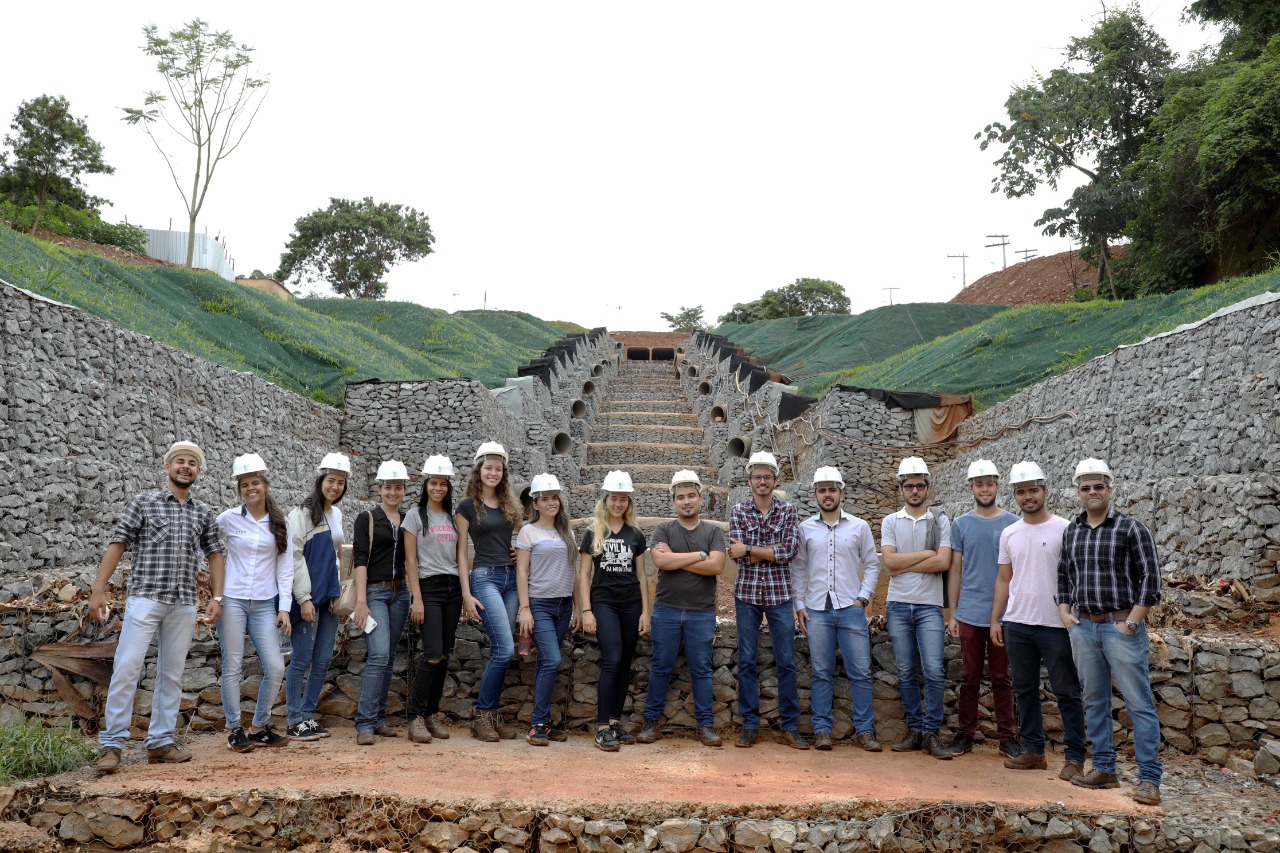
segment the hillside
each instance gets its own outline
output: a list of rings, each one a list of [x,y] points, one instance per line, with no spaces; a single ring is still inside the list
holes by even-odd
[[[1077,291],[1093,287],[1097,281],[1097,270],[1080,259],[1078,251],[1069,251],[1022,261],[983,276],[975,281],[950,300],[954,304],[996,304],[1014,307],[1033,304],[1071,302]],[[1111,255],[1114,259],[1124,256],[1127,246],[1112,247]]]
[[[0,277],[10,284],[77,307],[127,328],[228,367],[250,371],[274,383],[323,402],[340,403],[346,382],[376,377],[385,380],[423,379],[444,376],[469,376],[493,388],[563,334],[560,330],[527,314],[495,311],[446,312],[410,303],[323,299],[286,301],[206,273],[156,266],[122,265],[106,258],[41,241],[0,227]]]

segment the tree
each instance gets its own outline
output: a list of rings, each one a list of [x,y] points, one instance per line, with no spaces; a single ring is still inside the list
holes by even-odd
[[[417,260],[432,252],[431,245],[434,241],[427,215],[400,204],[375,203],[371,197],[360,201],[332,198],[328,207],[302,216],[297,220],[274,277],[281,282],[326,281],[341,295],[352,298],[379,299],[385,294],[386,285],[382,280],[392,266],[402,262]]]
[[[1221,55],[1239,60],[1248,60],[1260,55],[1274,35],[1280,31],[1280,4],[1255,0],[1196,0],[1186,7],[1186,14],[1203,22],[1220,24],[1225,29],[1220,51]]]
[[[1079,238],[1086,246],[1085,257],[1098,267],[1100,282],[1105,274],[1111,280],[1109,241],[1122,236],[1129,219],[1137,212],[1142,186],[1124,175],[1126,169],[1137,160],[1148,128],[1162,106],[1164,83],[1175,58],[1164,40],[1147,24],[1135,6],[1123,11],[1104,11],[1102,19],[1088,36],[1071,39],[1065,52],[1066,64],[1030,85],[1016,87],[1005,104],[1009,123],[993,122],[975,136],[983,151],[996,144],[1004,145],[991,190],[1012,198],[1033,194],[1042,184],[1056,191],[1063,175],[1074,170],[1088,179],[1061,207],[1047,209],[1037,223],[1045,234]]]
[[[46,203],[52,199],[76,208],[95,210],[101,199],[87,195],[80,181],[80,174],[111,174],[115,171],[103,160],[103,147],[89,135],[86,122],[71,115],[69,101],[64,97],[43,95],[21,104],[11,125],[14,134],[5,136],[5,144],[12,150],[13,160],[0,155],[0,190],[18,206],[36,205],[36,214],[30,230],[34,235]]]
[[[142,28],[146,41],[142,52],[157,59],[157,69],[165,80],[167,94],[154,90],[146,94],[143,108],[124,108],[126,124],[141,126],[166,161],[172,178],[185,203],[189,219],[186,266],[192,265],[197,220],[218,164],[240,146],[265,97],[268,80],[250,74],[253,47],[236,43],[229,32],[211,32],[206,21],[197,18],[161,38],[154,24]],[[195,163],[189,191],[184,188],[173,165],[173,161],[157,134],[161,124],[195,149]]]
[[[744,324],[764,320],[824,314],[849,314],[851,302],[841,285],[831,281],[809,278],[799,278],[790,285],[766,291],[760,298],[751,302],[735,304],[732,310],[719,318],[719,323]]]
[[[691,333],[701,330],[704,325],[703,316],[704,310],[702,306],[692,307],[682,307],[679,312],[674,314],[661,312],[660,317],[669,324],[673,331]]]

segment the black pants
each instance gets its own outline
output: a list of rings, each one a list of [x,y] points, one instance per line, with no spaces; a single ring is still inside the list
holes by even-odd
[[[594,601],[592,607],[597,622],[597,638],[602,657],[597,693],[598,723],[602,725],[621,718],[631,679],[631,666],[637,643],[642,604],[640,600],[620,605]]]
[[[438,712],[448,667],[448,659],[453,647],[462,607],[462,599],[459,578],[455,575],[433,575],[419,580],[424,607],[424,620],[419,633],[423,655],[414,677],[411,715],[426,717]]]

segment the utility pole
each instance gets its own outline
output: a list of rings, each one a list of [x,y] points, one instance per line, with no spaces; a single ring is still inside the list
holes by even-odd
[[[986,245],[987,248],[1002,247],[1002,270],[1007,268],[1006,252],[1005,247],[1010,245],[1007,239],[1009,235],[1005,234],[990,234],[985,236],[989,238],[1002,240],[996,243]]]
[[[962,260],[962,289],[967,286],[967,277],[966,264],[967,254],[962,253],[960,254],[950,254],[946,256],[949,258],[958,258]]]
[[[1022,250],[1015,250],[1015,254],[1022,254],[1024,262],[1037,255],[1037,249],[1024,249]]]
[[[890,306],[894,305],[893,298],[893,292],[902,288],[895,287],[884,287],[883,290],[889,291],[890,302]]]

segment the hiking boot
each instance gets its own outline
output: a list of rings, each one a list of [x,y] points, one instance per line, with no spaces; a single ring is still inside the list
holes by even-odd
[[[877,753],[882,752],[882,747],[872,732],[864,732],[856,736],[856,742],[864,751]]]
[[[398,736],[393,728],[389,724],[384,722],[375,727],[374,734],[380,737],[384,737],[393,738]]]
[[[1119,787],[1118,774],[1102,772],[1096,768],[1085,774],[1071,778],[1072,785],[1092,789],[1107,789]]]
[[[105,747],[95,767],[97,773],[108,774],[115,773],[118,769],[121,763],[122,753],[121,749],[117,747]]]
[[[948,747],[943,745],[938,733],[928,733],[923,736],[923,750],[936,759],[943,760],[951,760],[954,756]]]
[[[598,729],[594,737],[595,746],[600,749],[607,752],[615,752],[619,750],[620,746],[611,727],[607,727],[602,729]]]
[[[550,726],[534,724],[530,729],[525,739],[530,745],[539,746],[548,746],[550,739],[548,734]]]
[[[1064,764],[1058,776],[1060,780],[1070,781],[1076,776],[1082,776],[1084,772],[1082,764],[1068,759]]]
[[[376,737],[373,731],[357,731],[356,741],[357,745],[366,746],[374,745],[376,741]]]
[[[1014,758],[1022,752],[1022,745],[1015,739],[1008,739],[1000,742],[999,748],[999,752],[1009,758]]]
[[[494,711],[477,710],[471,724],[471,730],[473,737],[484,742],[497,742],[500,738],[494,724]]]
[[[960,755],[971,752],[974,746],[974,739],[970,736],[961,734],[957,734],[947,747],[953,755]]]
[[[831,733],[827,731],[818,731],[814,733],[813,747],[818,750],[827,751],[832,749],[832,740]]]
[[[450,735],[450,731],[446,723],[443,713],[438,712],[431,715],[426,718],[426,725],[427,729],[434,739],[449,739]]]
[[[1024,750],[1017,755],[1007,759],[1003,762],[1004,766],[1009,769],[1022,770],[1028,770],[1047,769],[1047,762],[1043,753],[1038,753]]]
[[[645,720],[644,724],[640,732],[636,737],[637,743],[646,744],[650,744],[655,742],[663,737],[658,721],[653,721]]]
[[[810,748],[808,743],[800,734],[797,730],[787,730],[782,733],[781,742],[792,748],[800,750],[806,750]]]
[[[1159,805],[1161,802],[1161,795],[1159,786],[1154,783],[1147,781],[1139,783],[1132,796],[1132,798],[1135,802],[1146,805]]]
[[[891,747],[892,751],[897,752],[904,752],[921,750],[923,742],[923,734],[918,731],[909,731],[906,737],[901,741]]]
[[[759,736],[759,732],[758,728],[744,728],[735,742],[735,746],[741,748],[750,748],[755,744]]]
[[[494,717],[493,726],[496,732],[501,739],[514,739],[519,735],[519,730],[516,726],[509,723],[504,720],[503,713],[500,709],[493,711]]]
[[[305,720],[287,727],[286,732],[291,739],[302,741],[311,741],[320,739],[325,736],[321,733],[322,729],[311,720]]]
[[[189,752],[181,750],[174,744],[170,743],[160,747],[147,749],[148,763],[182,763],[190,760],[193,755]]]
[[[621,745],[632,745],[637,742],[637,738],[625,729],[620,722],[616,722],[611,725],[616,741]]]
[[[275,732],[268,725],[256,732],[251,732],[247,734],[248,739],[257,747],[281,747],[287,745],[290,739],[288,737]]]
[[[415,716],[411,721],[408,728],[408,736],[411,742],[418,743],[428,743],[432,742],[433,738],[425,720],[422,716]]]
[[[229,732],[227,738],[227,745],[228,749],[234,752],[241,753],[253,751],[254,743],[246,734],[243,728],[238,727]]]
[[[709,726],[700,726],[697,730],[697,735],[700,742],[704,745],[710,747],[720,747],[723,741],[713,728]]]

